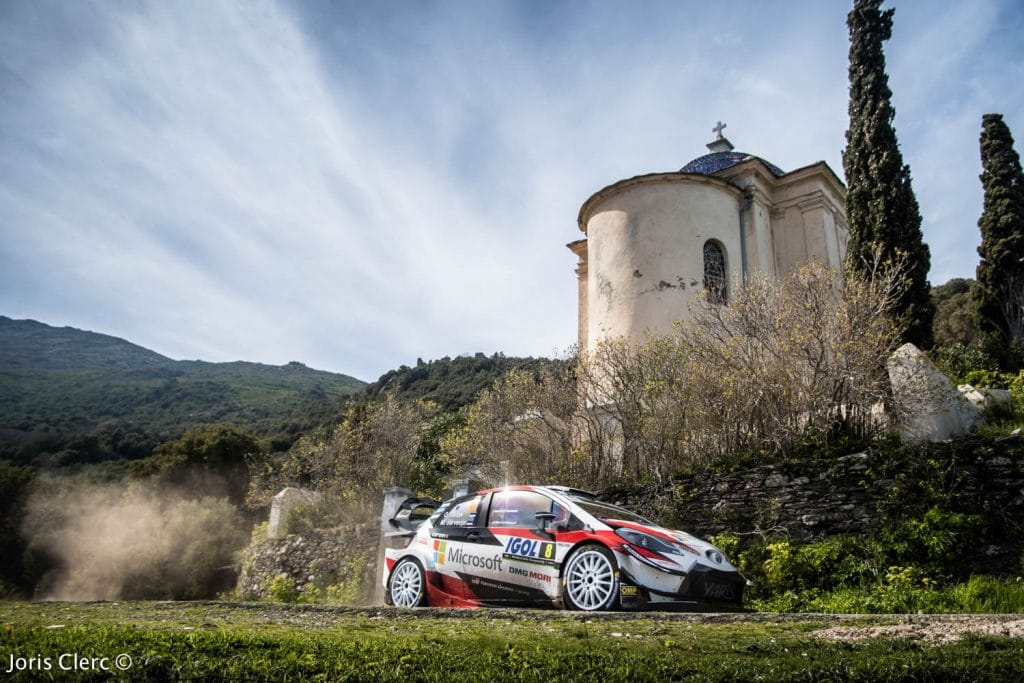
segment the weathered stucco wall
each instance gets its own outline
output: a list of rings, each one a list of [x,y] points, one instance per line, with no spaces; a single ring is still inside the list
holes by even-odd
[[[687,317],[689,304],[704,288],[703,246],[708,239],[718,241],[725,251],[730,292],[741,283],[742,271],[739,225],[739,210],[742,192],[720,180],[686,174],[666,174],[661,176],[626,181],[593,203],[587,211],[587,260],[588,284],[586,299],[579,304],[589,307],[587,337],[591,345],[603,338],[623,336],[636,341],[644,340],[648,330],[664,333],[671,331],[674,322]]]

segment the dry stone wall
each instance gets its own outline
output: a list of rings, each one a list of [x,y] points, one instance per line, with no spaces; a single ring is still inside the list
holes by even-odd
[[[315,586],[319,599],[328,599],[351,604],[368,604],[376,578],[375,561],[380,529],[374,524],[359,524],[354,526],[329,529],[308,529],[301,534],[290,534],[282,539],[266,539],[254,543],[246,550],[237,587],[239,598],[247,600],[270,598],[269,591],[276,578],[294,585],[298,598],[310,595],[310,587]]]
[[[652,486],[632,491],[607,492],[610,498],[662,523],[705,537],[728,531],[762,537],[784,537],[797,542],[809,542],[836,535],[858,535],[877,531],[885,518],[880,510],[918,502],[914,500],[901,500],[925,474],[933,479],[927,484],[940,489],[952,509],[999,517],[1009,529],[1024,523],[1024,446],[1018,438],[1004,448],[998,444],[983,446],[947,462],[922,460],[882,465],[874,459],[887,456],[860,453],[839,458],[830,468],[812,475],[795,475],[780,467],[768,465],[726,474],[705,473],[682,477],[665,486]],[[1018,570],[1023,550],[1018,533],[1008,535],[1006,542],[989,543],[978,549],[978,560],[984,570],[1010,573]]]

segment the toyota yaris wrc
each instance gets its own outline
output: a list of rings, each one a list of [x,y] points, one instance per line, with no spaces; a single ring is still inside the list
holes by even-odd
[[[552,486],[514,486],[477,492],[438,504],[428,499],[415,498],[405,501],[390,524],[397,530],[390,535],[383,575],[386,601],[399,607],[503,605],[548,605],[588,611],[621,608],[740,608],[746,581],[720,550],[706,542],[682,532],[666,529],[629,511],[581,490]]]

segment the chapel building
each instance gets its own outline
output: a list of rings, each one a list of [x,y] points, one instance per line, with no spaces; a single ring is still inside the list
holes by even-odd
[[[674,322],[689,319],[689,303],[705,289],[710,300],[727,304],[737,287],[756,274],[772,278],[783,276],[799,265],[815,260],[838,270],[845,256],[848,236],[845,211],[845,186],[824,160],[787,172],[757,156],[735,151],[732,144],[722,135],[723,123],[713,128],[717,138],[707,145],[710,152],[689,162],[677,172],[647,174],[621,180],[598,191],[582,204],[577,222],[585,237],[567,245],[578,257],[578,342],[581,353],[594,347],[601,339],[622,337],[641,342],[648,333],[669,333]]]

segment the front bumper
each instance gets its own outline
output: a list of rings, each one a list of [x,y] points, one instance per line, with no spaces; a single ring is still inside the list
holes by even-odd
[[[747,582],[737,571],[724,571],[696,563],[687,573],[670,573],[639,562],[632,557],[620,555],[620,605],[624,609],[732,610],[742,609],[743,595]]]

